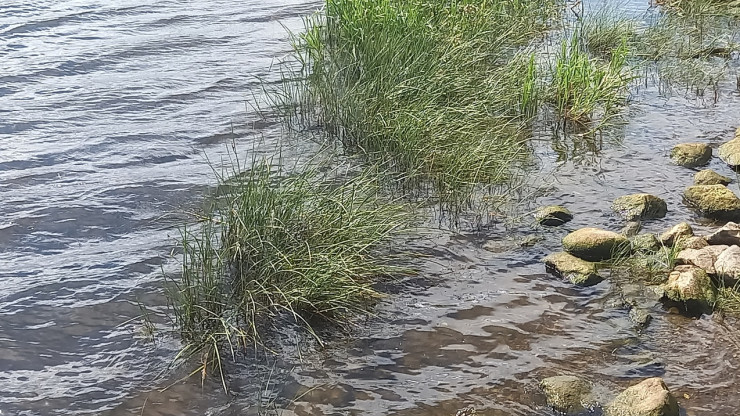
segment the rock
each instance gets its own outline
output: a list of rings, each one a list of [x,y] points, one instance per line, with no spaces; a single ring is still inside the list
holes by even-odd
[[[722,252],[726,250],[729,247],[725,245],[717,245],[713,246],[709,246],[699,249],[695,249],[687,248],[678,253],[676,257],[676,263],[682,265],[692,265],[701,268],[709,274],[715,274],[715,263]]]
[[[569,210],[561,206],[553,205],[539,208],[535,214],[536,221],[541,225],[550,226],[558,226],[573,220],[573,215]]]
[[[691,168],[704,165],[708,163],[712,156],[712,149],[707,144],[701,143],[685,143],[674,146],[670,153],[670,156],[674,163],[680,166]]]
[[[616,397],[615,400],[605,407],[604,412],[604,416],[679,416],[679,408],[676,401],[661,378],[656,377],[647,379],[635,385],[628,388]]]
[[[719,146],[718,151],[719,158],[731,167],[735,167],[740,165],[740,137],[736,134],[734,139]]]
[[[642,233],[644,234],[639,234],[632,239],[632,250],[637,252],[652,253],[658,251],[661,247],[661,243],[655,235],[651,233]]]
[[[709,218],[720,219],[735,219],[740,218],[740,200],[731,190],[724,186],[720,185],[697,185],[687,188],[684,194],[684,198],[688,205],[696,209],[703,215]]]
[[[629,248],[629,240],[624,236],[614,232],[594,228],[586,227],[572,232],[563,238],[562,243],[565,251],[575,256],[585,260],[594,261],[600,261],[609,259],[625,251]]]
[[[711,245],[740,245],[740,225],[733,222],[729,222],[706,238],[707,243]]]
[[[714,171],[710,169],[706,169],[698,172],[694,175],[694,185],[723,185],[725,186],[731,183],[732,179],[719,174]]]
[[[661,218],[665,216],[667,212],[667,204],[663,199],[649,194],[642,193],[622,196],[615,199],[612,205],[612,209],[625,219],[630,221]]]
[[[676,266],[669,276],[667,283],[662,286],[663,293],[664,297],[677,302],[681,302],[685,304],[686,309],[695,309],[704,310],[711,309],[716,300],[716,290],[706,272],[698,267],[689,265]]]
[[[665,233],[661,234],[660,239],[661,244],[667,247],[672,247],[678,242],[682,240],[693,236],[693,229],[687,222],[683,222],[678,224]]]
[[[740,278],[740,247],[733,245],[723,251],[718,255],[714,264],[714,267],[716,275],[724,279],[724,283],[728,286],[734,286]],[[712,247],[721,247],[719,246],[709,246]]]
[[[647,327],[652,319],[652,315],[651,315],[645,310],[641,308],[633,307],[629,311],[629,317],[632,322],[636,326],[641,329]]]
[[[540,386],[546,395],[548,404],[553,407],[556,411],[563,413],[575,413],[589,410],[597,405],[596,401],[593,394],[593,386],[589,381],[575,376],[557,376],[547,378],[541,381]]]
[[[547,271],[554,274],[567,279],[572,283],[581,286],[591,286],[597,284],[604,279],[598,273],[596,264],[579,258],[564,252],[558,252],[549,255],[542,260],[546,266]]]
[[[709,245],[705,238],[700,236],[689,237],[681,240],[681,249],[701,249]]]

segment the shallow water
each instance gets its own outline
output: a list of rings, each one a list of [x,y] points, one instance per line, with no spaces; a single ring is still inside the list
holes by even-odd
[[[536,385],[541,378],[562,373],[580,374],[603,385],[608,396],[647,376],[663,376],[687,415],[740,414],[740,390],[736,389],[740,349],[737,321],[708,315],[695,320],[668,312],[652,300],[649,292],[616,278],[582,290],[545,273],[539,259],[559,248],[559,239],[569,231],[586,225],[618,230],[625,224],[609,210],[615,196],[645,191],[665,198],[671,211],[665,219],[645,223],[644,230],[657,232],[686,219],[700,231],[712,227],[685,207],[680,196],[695,172],[671,165],[667,154],[675,143],[698,140],[717,145],[732,137],[740,112],[740,97],[732,80],[721,85],[718,98],[662,93],[652,81],[637,89],[623,126],[598,139],[537,133],[534,147],[543,171],[544,195],[521,210],[552,202],[565,205],[577,215],[565,228],[538,231],[526,222],[460,234],[430,229],[408,243],[428,255],[418,277],[389,285],[392,293],[353,334],[319,349],[308,343],[299,360],[247,357],[230,372],[228,395],[215,380],[176,382],[181,373],[160,377],[178,346],[170,335],[158,336],[156,345],[147,341],[136,324],[123,324],[140,313],[137,301],[162,309],[160,266],[167,265],[178,228],[214,180],[208,161],[218,163],[230,138],[267,153],[280,134],[276,125],[249,126],[257,117],[244,105],[263,77],[268,83],[276,78],[269,65],[289,52],[284,25],[295,30],[320,1],[192,1],[128,2],[126,7],[105,5],[90,0],[11,2],[0,5],[0,253],[0,414],[221,415],[256,414],[256,392],[267,389],[263,405],[275,398],[298,415],[450,415],[470,404],[486,415],[551,415]],[[622,292],[634,297],[654,315],[654,321],[642,332],[634,327],[618,300]],[[529,249],[512,244],[495,254],[482,248],[489,239],[512,240],[534,234],[545,239]],[[621,7],[640,16],[649,6],[636,0]],[[289,348],[302,338],[287,328],[283,338]],[[732,173],[716,159],[710,167],[728,176]]]

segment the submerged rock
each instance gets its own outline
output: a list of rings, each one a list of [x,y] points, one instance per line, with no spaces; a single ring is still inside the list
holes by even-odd
[[[705,238],[709,245],[740,245],[740,225],[733,222],[728,222],[718,230]]]
[[[555,205],[540,207],[535,214],[536,221],[541,225],[550,226],[558,226],[573,220],[573,215],[569,210],[561,206]]]
[[[692,168],[704,165],[708,163],[712,156],[712,149],[707,144],[701,143],[685,143],[674,146],[670,153],[670,156],[674,163],[680,166]]]
[[[587,227],[572,232],[563,238],[562,243],[565,251],[584,260],[595,261],[607,260],[628,250],[629,246],[629,240],[624,236],[617,233],[596,228]]]
[[[721,252],[717,257],[714,266],[715,272],[717,276],[722,278],[727,286],[734,286],[740,278],[740,247],[734,245]],[[709,246],[712,247],[722,247],[720,246]]]
[[[633,324],[640,329],[643,329],[647,327],[652,319],[652,315],[651,315],[644,309],[636,307],[632,307],[629,311],[629,317]]]
[[[723,185],[725,186],[731,183],[731,178],[721,175],[710,169],[706,169],[698,172],[694,175],[694,185]]]
[[[735,167],[740,165],[740,137],[737,133],[734,139],[719,146],[718,151],[719,158],[728,165],[734,168]]]
[[[573,284],[581,286],[591,286],[597,284],[604,279],[598,273],[597,265],[593,263],[564,252],[558,252],[549,255],[542,260],[546,266],[547,271],[567,279]]]
[[[574,376],[557,376],[547,378],[541,381],[540,386],[546,395],[548,404],[557,411],[563,413],[576,413],[591,409],[597,405],[596,401],[593,394],[593,387],[590,382],[582,378]]]
[[[642,233],[644,234],[639,234],[632,239],[632,250],[647,253],[653,253],[657,251],[661,248],[661,243],[655,235],[651,233]]]
[[[729,219],[740,218],[740,199],[729,189],[722,185],[696,185],[688,188],[684,193],[684,197],[687,204],[699,211],[703,215],[710,218],[721,219]]]
[[[673,227],[669,230],[660,235],[660,240],[661,244],[667,247],[673,247],[677,243],[688,238],[693,237],[694,233],[692,227],[688,223],[682,222]]]
[[[729,247],[725,245],[714,245],[698,249],[687,248],[678,253],[676,257],[676,263],[682,265],[692,265],[701,268],[709,274],[715,274],[715,263],[722,252],[726,250]]]
[[[644,193],[636,194],[622,196],[615,199],[612,205],[612,209],[625,219],[630,221],[661,218],[665,216],[667,212],[667,205],[664,200],[656,196]]]
[[[707,310],[712,308],[716,300],[716,290],[711,281],[706,271],[695,266],[687,265],[676,266],[670,274],[667,282],[661,287],[665,298],[678,302],[682,302],[687,309]]]
[[[661,378],[656,377],[648,379],[628,388],[616,397],[615,400],[605,407],[604,412],[604,416],[679,416],[679,408],[676,401]]]

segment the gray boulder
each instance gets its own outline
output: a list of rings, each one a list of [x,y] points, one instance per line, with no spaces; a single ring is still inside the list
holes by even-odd
[[[691,237],[694,235],[692,227],[686,222],[682,222],[673,227],[669,230],[660,235],[660,240],[661,244],[667,247],[672,247],[678,242]]]
[[[679,416],[679,408],[677,402],[670,392],[662,379],[657,377],[648,379],[628,388],[616,397],[604,410],[604,416]]]
[[[638,194],[634,194],[622,196],[615,199],[612,205],[612,209],[628,221],[644,220],[649,219],[661,218],[665,216],[667,212],[667,203],[662,199],[653,195],[644,193]]]
[[[588,227],[574,231],[563,238],[562,243],[565,251],[579,258],[590,261],[599,261],[611,259],[615,256],[623,254],[629,250],[629,240],[624,236],[614,232],[603,230],[596,228]]]
[[[706,271],[695,266],[687,265],[681,265],[675,267],[669,276],[667,283],[661,286],[664,298],[674,301],[683,303],[686,309],[704,310],[711,309],[716,301],[716,290],[711,281]]]
[[[731,220],[740,218],[740,199],[729,189],[722,185],[697,185],[687,188],[684,194],[684,198],[687,204],[706,217],[716,219],[727,219]]]
[[[695,249],[687,248],[678,253],[675,260],[677,264],[684,265],[692,265],[701,268],[709,274],[715,274],[715,263],[718,259],[721,253],[729,247],[725,245],[715,245],[713,246],[709,246],[699,249]]]
[[[676,145],[671,151],[670,154],[671,159],[678,165],[691,168],[695,167],[702,166],[708,163],[712,156],[712,149],[707,144],[701,143],[684,143]]]
[[[540,207],[535,214],[535,219],[539,224],[547,226],[558,226],[573,220],[573,215],[569,210],[561,206],[555,205]]]
[[[740,279],[740,247],[733,245],[723,251],[718,255],[714,264],[715,274],[723,279],[725,284],[728,286],[734,286]]]
[[[723,185],[725,186],[731,183],[732,179],[728,177],[721,175],[710,169],[706,169],[698,172],[694,175],[694,185]]]
[[[546,395],[548,404],[558,412],[565,413],[576,413],[594,408],[597,404],[594,398],[592,383],[582,378],[574,376],[556,376],[547,378],[541,381],[540,386]]]
[[[709,245],[740,245],[740,225],[733,222],[728,222],[718,230],[705,238]]]
[[[568,279],[571,283],[581,286],[591,286],[600,283],[604,278],[598,274],[597,264],[593,263],[574,256],[564,252],[558,252],[549,255],[543,259],[547,271],[560,277]]]
[[[737,134],[734,139],[719,146],[718,151],[719,158],[727,164],[733,167],[740,165],[740,138]]]

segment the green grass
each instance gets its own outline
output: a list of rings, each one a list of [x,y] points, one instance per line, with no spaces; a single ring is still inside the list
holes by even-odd
[[[629,51],[626,38],[617,41],[616,47],[610,49],[607,60],[598,59],[587,52],[580,31],[576,30],[562,43],[550,66],[550,84],[547,91],[547,99],[554,107],[559,115],[565,119],[585,124],[598,119],[602,123],[606,122],[619,111],[620,107],[625,103],[629,82],[634,78],[626,68]]]
[[[552,17],[557,15],[559,2],[552,0],[468,0],[446,1],[409,0],[327,0],[324,14],[308,21],[306,32],[296,40],[297,55],[303,64],[301,78],[305,81],[297,98],[295,93],[283,94],[299,103],[296,111],[304,117],[309,112],[334,141],[341,143],[347,151],[363,155],[367,160],[384,165],[408,178],[421,178],[434,184],[445,192],[480,183],[502,183],[508,180],[511,168],[529,162],[529,149],[526,140],[528,123],[537,110],[537,70],[529,45],[544,33]]]
[[[636,34],[636,23],[620,14],[619,10],[608,8],[604,8],[587,15],[582,20],[580,28],[580,32],[586,50],[594,56],[610,59],[613,52],[621,50],[624,44],[630,45],[634,43]]]
[[[262,334],[276,322],[287,319],[311,331],[311,321],[346,325],[355,315],[367,313],[380,295],[372,286],[382,277],[404,272],[390,264],[391,256],[388,245],[394,237],[409,227],[413,216],[407,207],[380,197],[376,171],[368,170],[354,174],[338,168],[299,169],[288,173],[267,161],[256,161],[248,170],[236,169],[220,178],[219,192],[212,211],[206,215],[197,228],[184,228],[181,241],[182,259],[181,278],[173,281],[169,295],[177,326],[186,345],[178,358],[200,357],[202,374],[212,372],[221,373],[222,354],[233,354],[239,349],[260,341]]]

